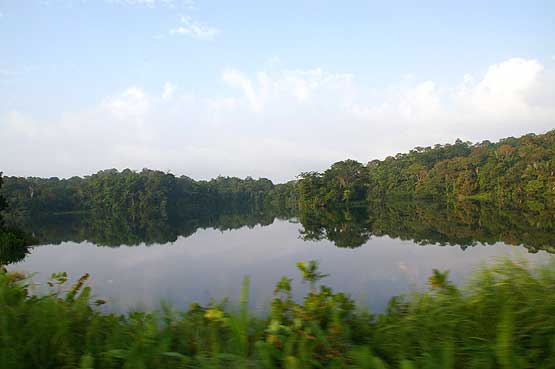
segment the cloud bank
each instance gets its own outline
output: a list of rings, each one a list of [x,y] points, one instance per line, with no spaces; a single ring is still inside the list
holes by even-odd
[[[11,175],[62,176],[83,175],[107,168],[156,168],[197,178],[208,178],[220,175],[266,177],[279,181],[293,179],[300,171],[324,169],[335,161],[351,158],[364,162],[421,146],[452,142],[457,138],[474,141],[491,140],[533,132],[540,133],[555,128],[555,84],[554,71],[546,69],[538,60],[514,58],[490,66],[483,75],[464,75],[455,86],[440,86],[432,81],[419,81],[409,78],[380,90],[361,85],[354,75],[328,72],[318,68],[309,70],[266,70],[250,75],[234,68],[222,71],[222,85],[231,89],[229,96],[216,98],[196,95],[168,81],[155,91],[148,91],[137,85],[109,95],[86,110],[62,112],[56,120],[45,121],[21,111],[4,112],[0,116],[0,169]]]

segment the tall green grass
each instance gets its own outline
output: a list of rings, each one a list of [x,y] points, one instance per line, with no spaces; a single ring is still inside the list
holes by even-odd
[[[553,263],[532,268],[522,261],[504,260],[476,272],[467,286],[461,289],[450,283],[446,272],[435,271],[430,278],[430,290],[392,299],[385,313],[377,315],[358,309],[350,297],[319,284],[325,275],[319,272],[317,262],[297,264],[304,280],[311,285],[310,291],[300,303],[292,298],[291,279],[284,277],[277,283],[268,317],[258,318],[248,310],[248,278],[244,282],[240,304],[234,310],[220,303],[207,306],[193,305],[184,313],[165,305],[157,312],[135,312],[125,315],[103,314],[95,306],[104,302],[92,298],[86,275],[70,287],[65,273],[55,274],[49,283],[52,293],[41,296],[31,295],[29,281],[23,274],[0,272],[0,368],[7,368],[252,368],[398,368],[402,369],[495,368],[555,368],[555,267]]]

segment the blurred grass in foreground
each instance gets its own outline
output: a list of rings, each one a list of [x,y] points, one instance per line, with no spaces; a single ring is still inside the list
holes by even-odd
[[[94,307],[104,302],[92,298],[86,275],[68,288],[66,273],[54,274],[49,284],[53,293],[40,297],[30,294],[29,281],[24,275],[0,271],[0,368],[236,368],[397,368],[404,369],[427,368],[555,368],[555,263],[531,268],[525,262],[506,259],[477,271],[463,290],[448,282],[448,272],[433,271],[428,291],[391,299],[386,312],[377,316],[360,310],[348,296],[318,284],[326,275],[319,272],[317,262],[297,263],[304,279],[312,288],[300,304],[292,299],[290,278],[284,277],[276,284],[271,310],[267,318],[256,317],[248,311],[248,278],[244,283],[240,305],[233,309],[218,303],[205,307],[194,304],[184,313],[165,306],[155,313],[133,312],[126,315],[103,314]]]

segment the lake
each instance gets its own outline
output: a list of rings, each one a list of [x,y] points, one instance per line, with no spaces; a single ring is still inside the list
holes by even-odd
[[[269,305],[275,283],[284,275],[292,277],[295,296],[300,297],[308,288],[300,282],[300,275],[295,266],[297,261],[319,260],[322,272],[331,274],[323,282],[337,290],[350,293],[353,298],[375,312],[383,311],[390,297],[426,287],[432,269],[449,270],[451,280],[459,284],[465,282],[471,272],[482,264],[504,256],[525,258],[534,263],[552,260],[555,237],[553,215],[540,212],[503,211],[474,204],[454,209],[432,204],[405,203],[400,205],[360,209],[316,210],[292,216],[258,211],[218,214],[208,218],[184,219],[177,222],[160,221],[152,222],[124,220],[116,217],[100,217],[87,214],[76,216],[53,216],[29,220],[24,226],[38,237],[43,244],[30,249],[30,253],[20,262],[9,265],[9,269],[36,273],[32,280],[43,286],[40,291],[45,292],[44,286],[51,273],[65,271],[73,281],[85,273],[91,274],[90,284],[96,297],[109,301],[104,309],[121,312],[133,309],[145,310],[159,307],[162,300],[183,309],[193,302],[207,303],[227,297],[233,302],[238,300],[243,277],[250,276],[250,305],[258,311],[264,311]]]

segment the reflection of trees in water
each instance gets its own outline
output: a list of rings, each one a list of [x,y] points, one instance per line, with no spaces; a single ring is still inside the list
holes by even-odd
[[[240,228],[246,226],[251,228],[257,225],[270,225],[276,217],[289,217],[293,214],[285,213],[271,209],[261,211],[247,208],[236,208],[222,210],[184,217],[172,217],[168,219],[163,219],[159,217],[150,217],[146,215],[130,217],[128,215],[115,212],[108,214],[89,212],[91,213],[56,215],[46,215],[22,218],[17,219],[18,225],[32,233],[41,244],[58,244],[65,241],[81,242],[88,241],[97,245],[115,247],[123,245],[156,244],[163,244],[176,241],[179,236],[187,237],[195,233],[198,229],[212,228],[220,230],[227,230]]]
[[[491,244],[501,241],[510,245],[522,245],[532,252],[543,250],[555,253],[555,210],[553,205],[534,203],[524,209],[505,209],[478,202],[453,202],[405,202],[375,203],[367,207],[324,209],[304,209],[295,214],[290,211],[273,208],[265,209],[239,208],[221,209],[197,215],[164,219],[144,215],[132,218],[114,212],[109,215],[91,213],[21,218],[18,225],[32,234],[42,244],[56,244],[66,241],[82,242],[87,241],[103,246],[117,247],[121,245],[162,244],[176,241],[179,236],[188,237],[200,229],[210,228],[226,230],[272,224],[276,217],[286,219],[297,216],[302,226],[300,233],[304,240],[329,240],[339,247],[355,248],[363,245],[373,236],[387,236],[404,240],[410,240],[422,245],[457,245],[464,249],[478,243]],[[2,249],[0,264],[21,261],[27,253],[27,248],[15,248],[11,251]]]
[[[471,202],[460,202],[454,203],[412,201],[408,202],[374,203],[367,208],[317,209],[305,209],[300,211],[299,218],[303,226],[301,237],[306,240],[328,239],[339,247],[357,247],[362,245],[372,236],[387,236],[404,240],[411,240],[422,245],[458,245],[464,249],[477,243],[492,244],[501,241],[510,245],[524,245],[531,253],[540,250],[555,252],[555,211],[552,204],[544,204],[532,203],[523,209],[506,209],[497,207],[487,203]]]
[[[319,240],[326,239],[332,241],[336,246],[353,248],[358,247],[367,242],[371,235],[368,225],[368,212],[366,208],[360,207],[355,208],[329,209],[316,209],[312,208],[299,211],[299,219],[303,227],[300,232],[301,236],[304,240]]]
[[[0,227],[0,266],[19,262],[23,260],[29,252],[29,245],[35,244],[36,240],[28,234],[17,228],[9,227]]]
[[[29,254],[29,247],[24,245],[17,245],[2,243],[0,243],[0,266],[5,265],[17,263],[23,261],[25,257]]]
[[[27,246],[35,242],[32,238],[20,230],[15,228],[5,226],[3,211],[7,208],[7,203],[3,196],[0,193],[0,266],[7,264],[15,263],[23,260],[29,251]],[[0,189],[3,187],[3,181],[2,172],[0,172]]]

